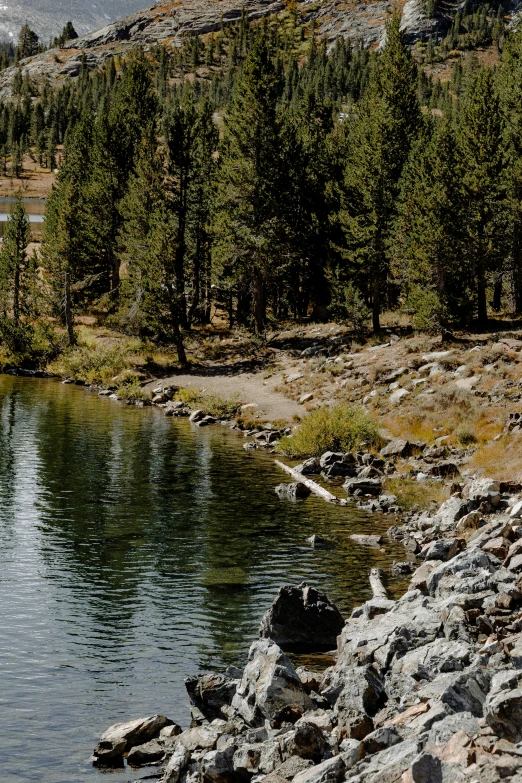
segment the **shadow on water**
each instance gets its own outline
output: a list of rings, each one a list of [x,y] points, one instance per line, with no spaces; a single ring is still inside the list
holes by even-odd
[[[349,540],[350,532],[385,531],[391,520],[366,515],[353,508],[333,507],[315,498],[288,504],[277,499],[273,487],[284,479],[268,454],[245,455],[242,439],[222,426],[199,430],[185,421],[166,419],[159,410],[130,408],[57,382],[4,377],[0,379],[0,607],[3,623],[0,633],[1,690],[0,695],[0,748],[2,755],[2,783],[67,783],[101,775],[89,763],[90,752],[100,732],[115,721],[160,711],[185,724],[189,717],[183,679],[199,671],[243,663],[260,619],[281,584],[308,581],[327,592],[345,614],[369,596],[368,570],[401,556],[401,550],[368,550]],[[333,540],[333,549],[313,550],[305,541],[313,532]],[[31,754],[24,753],[30,736]]]

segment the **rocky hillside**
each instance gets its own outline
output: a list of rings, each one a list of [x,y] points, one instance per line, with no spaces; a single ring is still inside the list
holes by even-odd
[[[107,0],[102,4],[97,4],[83,0],[18,0],[18,2],[2,5],[0,19],[0,40],[16,40],[20,29],[27,22],[45,44],[53,37],[58,35],[67,21],[71,20],[79,34],[84,34],[134,11],[138,9],[141,4],[140,0]]]
[[[224,25],[239,21],[244,8],[250,20],[270,14],[276,14],[285,8],[284,0],[177,0],[154,5],[69,43],[62,50],[51,50],[22,62],[23,72],[37,79],[47,75],[54,83],[79,74],[82,57],[86,57],[89,67],[94,68],[103,63],[106,58],[122,53],[137,45],[145,48],[162,43],[174,48],[179,46],[186,35],[201,35],[219,30]],[[318,35],[332,42],[340,36],[369,45],[378,42],[382,36],[386,17],[393,7],[387,0],[359,3],[354,0],[326,0],[320,4],[306,0],[299,2],[306,20],[316,19]],[[426,36],[435,29],[448,23],[443,16],[434,21],[426,17],[421,0],[406,0],[402,8],[405,29],[409,31],[411,40]],[[11,68],[2,73],[0,79],[0,99],[10,98],[15,69]]]

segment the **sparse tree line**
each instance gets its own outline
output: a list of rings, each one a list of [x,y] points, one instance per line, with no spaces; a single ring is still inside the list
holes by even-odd
[[[263,334],[269,322],[307,316],[315,306],[359,328],[369,319],[378,331],[383,310],[402,307],[412,314],[420,328],[441,329],[453,323],[485,322],[492,310],[522,311],[522,34],[507,35],[497,69],[481,67],[473,53],[454,69],[452,79],[443,85],[424,76],[407,47],[396,15],[389,19],[385,46],[373,53],[338,42],[331,52],[290,10],[282,22],[248,24],[246,20],[222,34],[191,40],[170,59],[162,48],[89,73],[86,65],[77,81],[55,90],[44,84],[36,98],[22,97],[0,111],[0,130],[34,153],[39,135],[52,129],[54,165],[57,145],[61,145],[58,180],[47,206],[42,246],[38,259],[25,257],[20,204],[9,223],[1,254],[4,335],[15,322],[18,331],[43,309],[62,320],[70,342],[74,344],[73,313],[94,308],[122,331],[174,344],[184,362],[183,333],[194,324],[208,322],[216,302],[235,321]]]

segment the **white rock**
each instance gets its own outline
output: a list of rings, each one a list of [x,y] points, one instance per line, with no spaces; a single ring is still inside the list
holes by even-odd
[[[516,503],[513,507],[510,512],[510,517],[515,518],[520,518],[522,515],[522,500]]]
[[[421,357],[424,362],[432,362],[437,361],[445,357],[449,356],[452,352],[450,349],[445,351],[432,352],[426,354]]]
[[[378,351],[385,348],[390,347],[390,343],[385,343],[375,346],[373,346],[367,349],[368,351],[373,352]]]
[[[455,386],[461,389],[470,391],[477,385],[481,378],[481,375],[477,375],[466,378],[462,378],[456,381],[455,382]]]
[[[164,773],[161,783],[179,783],[181,776],[188,764],[190,759],[190,753],[183,745],[179,745],[170,759]]]
[[[402,388],[396,390],[391,394],[390,398],[390,402],[392,405],[400,403],[401,400],[410,393],[407,389]]]

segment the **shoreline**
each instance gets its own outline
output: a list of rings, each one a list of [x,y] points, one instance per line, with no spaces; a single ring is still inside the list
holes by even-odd
[[[463,475],[446,475],[452,494],[435,509],[404,514],[402,526],[390,525],[387,536],[405,547],[405,562],[397,565],[413,571],[409,588],[397,601],[380,594],[354,609],[339,634],[335,664],[321,676],[310,670],[297,671],[282,649],[288,649],[288,635],[298,633],[298,648],[311,629],[294,621],[301,610],[316,612],[312,627],[320,627],[327,640],[334,609],[325,596],[311,597],[307,586],[292,587],[294,604],[286,606],[279,593],[264,619],[264,638],[252,644],[245,669],[230,668],[226,673],[201,675],[186,683],[194,722],[186,731],[161,715],[112,726],[103,736],[95,752],[97,766],[123,766],[125,757],[133,768],[154,766],[162,783],[191,783],[202,778],[209,783],[263,782],[323,783],[346,780],[361,783],[454,781],[521,781],[522,767],[522,639],[522,484]],[[377,471],[426,458],[424,453],[414,454],[401,442],[389,442]],[[324,471],[335,465],[357,470],[356,462],[335,455],[318,466]],[[437,454],[435,465],[449,464]]]
[[[522,501],[499,483],[482,479],[469,482],[460,493],[455,493],[432,515],[418,514],[390,535],[401,531],[407,552],[409,541],[422,544],[409,587],[399,600],[378,596],[355,608],[338,636],[336,662],[322,674],[295,668],[281,648],[289,649],[289,639],[305,641],[312,628],[301,623],[302,611],[310,613],[327,644],[339,626],[335,606],[307,585],[281,589],[262,621],[260,640],[253,642],[245,669],[231,668],[224,674],[202,674],[186,681],[193,721],[186,731],[161,715],[112,726],[102,736],[94,756],[96,765],[123,766],[124,753],[131,768],[167,763],[152,776],[166,783],[204,779],[212,783],[232,781],[314,783],[346,780],[361,783],[401,781],[474,781],[520,780],[522,772],[522,729],[517,717],[522,706],[522,586],[519,574],[522,570]]]

